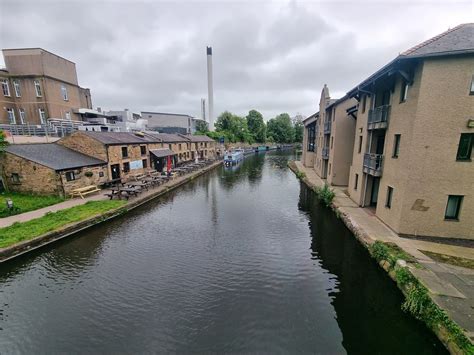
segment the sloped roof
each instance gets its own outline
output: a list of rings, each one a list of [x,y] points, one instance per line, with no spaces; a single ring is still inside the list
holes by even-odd
[[[188,142],[188,140],[177,134],[157,133],[153,133],[148,132],[147,131],[146,136],[151,138],[149,139],[155,139],[165,143],[186,142]]]
[[[83,154],[58,144],[54,143],[38,143],[36,144],[13,144],[6,147],[5,151],[12,154],[58,171],[62,170],[71,169],[88,166],[102,165],[107,163],[105,161]]]
[[[144,134],[143,136],[128,132],[104,132],[84,131],[80,131],[83,133],[94,139],[106,145],[134,144],[143,144],[147,143],[160,142],[157,138],[148,136]]]
[[[375,80],[391,70],[395,64],[401,61],[419,58],[424,58],[438,56],[443,56],[461,54],[467,54],[474,53],[474,23],[468,23],[466,24],[462,24],[429,39],[407,50],[399,55],[383,67],[367,78],[356,87],[349,91],[347,95],[352,96],[358,91],[359,87],[365,86],[368,83]]]
[[[163,148],[159,149],[154,149],[149,151],[154,155],[159,158],[176,155],[172,150],[166,148]]]
[[[215,141],[211,138],[205,135],[179,135],[189,140],[192,142],[213,142]]]
[[[462,24],[429,39],[409,49],[400,55],[404,57],[415,57],[454,54],[459,53],[474,52],[474,23],[465,23],[467,24]]]

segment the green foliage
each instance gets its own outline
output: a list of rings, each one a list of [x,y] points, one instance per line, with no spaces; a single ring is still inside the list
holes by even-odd
[[[294,125],[295,137],[294,141],[299,143],[303,142],[303,138],[304,126],[302,122],[300,121],[296,121]]]
[[[225,110],[218,118],[216,122],[215,127],[216,133],[218,133],[220,137],[225,137],[226,142],[236,143],[237,142],[247,142],[251,144],[254,143],[254,139],[252,135],[249,131],[247,125],[247,120],[239,116],[233,114]]]
[[[383,260],[390,262],[390,269],[395,271],[395,279],[399,287],[405,291],[405,300],[402,305],[402,309],[425,323],[429,327],[434,330],[439,330],[440,326],[446,329],[449,340],[455,343],[461,351],[467,354],[474,354],[474,347],[461,328],[449,318],[447,314],[435,303],[430,296],[428,291],[410,271],[408,267],[400,267],[396,265],[396,260],[401,259],[411,262],[415,260],[395,245],[390,243],[385,243],[377,241],[369,247],[370,254],[379,262]]]
[[[333,189],[332,190],[326,182],[325,184],[322,188],[320,187],[315,187],[314,190],[320,200],[322,200],[328,208],[331,204],[335,196],[335,193]]]
[[[14,193],[4,193],[0,195],[0,218],[31,211],[55,204],[64,201],[64,199],[60,197],[56,196],[43,196],[33,195]],[[14,208],[13,212],[9,210],[6,205],[6,199],[11,199],[13,202]]]
[[[279,143],[290,143],[294,142],[295,138],[295,131],[293,126],[291,120],[290,116],[286,113],[282,113],[274,118],[269,120],[267,124],[267,136],[272,138],[274,142]]]
[[[126,202],[115,200],[111,201],[105,200],[100,201],[90,201],[85,204],[62,210],[48,213],[42,217],[21,223],[17,222],[10,226],[4,228],[0,228],[0,248],[7,247],[22,241],[32,239],[71,223],[80,221],[88,218],[123,206]]]
[[[297,178],[299,179],[303,179],[307,176],[306,175],[305,173],[301,171],[298,171],[295,173]]]
[[[199,121],[196,122],[196,131],[198,131],[194,134],[199,135],[204,135],[209,131],[208,124],[207,122],[199,120]]]
[[[3,131],[0,130],[0,151],[1,153],[8,144],[9,144]]]
[[[250,110],[246,118],[248,129],[250,133],[253,137],[256,142],[261,143],[266,143],[266,126],[261,113],[255,110]]]

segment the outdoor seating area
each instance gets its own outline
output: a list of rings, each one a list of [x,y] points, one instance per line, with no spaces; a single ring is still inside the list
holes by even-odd
[[[164,184],[174,177],[178,176],[182,176],[203,168],[212,164],[216,160],[204,160],[196,163],[191,163],[182,165],[179,167],[172,168],[169,175],[165,172],[160,172],[155,170],[151,170],[146,173],[130,177],[128,181],[118,181],[110,188],[110,192],[104,194],[111,199],[123,199],[128,200],[132,197],[135,197],[146,191]]]
[[[100,190],[96,185],[90,185],[84,187],[75,189],[71,191],[70,196],[72,198],[77,197],[81,197],[83,200],[84,198],[84,197],[90,194],[97,192],[101,191]]]

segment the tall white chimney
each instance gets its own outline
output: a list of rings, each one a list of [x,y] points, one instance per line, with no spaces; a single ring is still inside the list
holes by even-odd
[[[208,114],[209,122],[209,130],[213,131],[214,129],[214,117],[213,108],[214,110],[213,103],[213,81],[212,60],[212,47],[207,46],[207,63],[208,85],[208,104],[209,116]]]

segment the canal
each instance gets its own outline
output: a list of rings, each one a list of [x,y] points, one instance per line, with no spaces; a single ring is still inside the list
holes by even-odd
[[[402,295],[385,273],[377,266],[336,216],[320,205],[312,192],[298,182],[286,165],[291,153],[275,152],[249,158],[234,169],[218,168],[175,191],[110,222],[0,266],[0,353],[122,353],[167,352],[182,353],[197,352],[361,354],[428,354],[445,353],[443,346],[423,325],[401,311]]]

